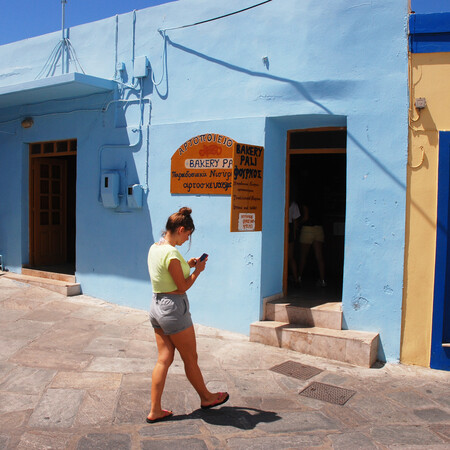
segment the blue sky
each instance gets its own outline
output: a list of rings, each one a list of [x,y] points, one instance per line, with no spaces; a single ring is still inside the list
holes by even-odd
[[[0,0],[0,45],[28,38],[39,35],[61,30],[62,14],[61,0]],[[176,0],[67,0],[65,8],[66,26],[69,27],[132,11]]]
[[[61,0],[0,0],[0,45],[60,30],[61,26]],[[134,9],[141,9],[175,0],[67,0],[66,8],[66,26],[69,27],[128,12]],[[417,13],[429,13],[443,11],[450,11],[450,0],[411,0],[413,9]],[[253,4],[246,0],[245,5]],[[405,2],[408,0],[396,0]]]

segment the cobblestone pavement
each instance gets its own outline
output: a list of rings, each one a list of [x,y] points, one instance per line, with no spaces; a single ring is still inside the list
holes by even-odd
[[[68,298],[56,293],[0,277],[0,449],[246,449],[327,448],[346,449],[407,448],[450,449],[450,373],[409,366],[388,364],[369,370],[249,342],[246,336],[197,326],[199,361],[209,388],[213,390],[227,390],[230,394],[230,401],[218,409],[200,410],[199,399],[185,377],[181,360],[177,357],[169,372],[162,404],[176,413],[173,420],[156,424],[147,424],[144,419],[149,411],[151,371],[156,359],[156,347],[146,312],[115,305],[84,295]],[[301,395],[301,391],[315,381],[354,391],[351,397],[343,406]],[[289,360],[320,369],[319,373],[306,380],[278,373],[270,369]]]

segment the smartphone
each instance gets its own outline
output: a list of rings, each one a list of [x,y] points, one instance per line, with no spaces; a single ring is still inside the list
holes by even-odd
[[[208,254],[204,253],[203,253],[199,259],[199,261],[202,261],[208,257]]]

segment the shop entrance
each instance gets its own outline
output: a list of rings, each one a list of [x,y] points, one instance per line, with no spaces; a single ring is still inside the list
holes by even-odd
[[[29,181],[30,191],[29,200],[30,260],[29,268],[61,273],[75,274],[75,251],[76,219],[75,215],[76,195],[76,152],[77,144],[76,140],[65,140],[30,144],[29,148],[30,158],[30,172]]]
[[[284,295],[307,301],[328,302],[342,301],[342,291],[344,256],[346,194],[346,128],[318,128],[313,129],[289,131],[287,142],[287,187],[285,249]],[[296,209],[294,201],[298,206],[301,216],[296,221],[297,225],[289,224],[289,206],[294,213]],[[292,236],[296,227],[295,238]]]

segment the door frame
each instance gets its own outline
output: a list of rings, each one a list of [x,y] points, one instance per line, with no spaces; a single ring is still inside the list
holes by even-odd
[[[450,185],[450,132],[446,132],[440,131],[439,136],[438,184],[438,193],[436,243],[435,276],[433,305],[430,367],[435,369],[446,370],[450,370],[450,346],[444,346],[444,333],[446,332],[449,339],[450,328],[450,260],[449,255],[450,247],[450,241],[448,237],[448,232],[450,207],[449,203],[450,197],[449,193]]]
[[[66,139],[64,140],[48,141],[31,143],[28,145],[29,151],[29,218],[28,222],[29,236],[29,265],[32,266],[36,264],[36,256],[35,251],[36,247],[35,238],[34,196],[35,190],[34,170],[35,166],[34,160],[38,159],[41,160],[48,158],[56,159],[60,157],[72,156],[76,157],[77,151],[77,139]],[[67,199],[68,193],[66,188],[65,195],[66,206],[64,209],[67,213]],[[66,229],[65,245],[67,254],[67,231]],[[67,172],[65,175],[67,183]],[[75,209],[77,205],[73,205]]]
[[[285,200],[284,243],[284,258],[283,281],[283,296],[287,296],[288,288],[288,277],[289,273],[288,268],[289,226],[290,184],[291,156],[295,155],[318,154],[346,154],[346,148],[324,148],[302,149],[291,149],[291,134],[297,132],[311,132],[334,131],[338,131],[347,130],[347,127],[321,127],[317,128],[297,129],[287,130],[286,151],[286,169]]]

